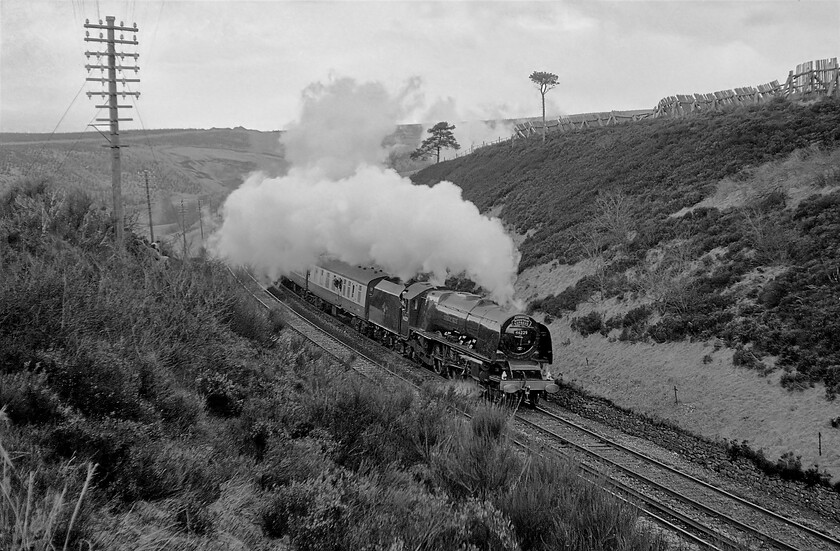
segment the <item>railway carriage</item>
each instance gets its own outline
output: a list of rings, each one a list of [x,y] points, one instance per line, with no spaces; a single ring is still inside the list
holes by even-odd
[[[547,327],[525,314],[507,311],[497,304],[478,295],[439,288],[426,282],[418,282],[408,285],[379,269],[350,265],[334,260],[325,260],[304,271],[291,272],[282,282],[333,315],[345,320],[358,330],[445,376],[458,375],[474,378],[494,399],[502,400],[506,395],[517,395],[535,407],[541,396],[558,390],[547,367],[553,362],[551,338]]]

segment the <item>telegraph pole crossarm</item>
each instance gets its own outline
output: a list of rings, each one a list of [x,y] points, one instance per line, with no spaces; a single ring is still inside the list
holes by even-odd
[[[107,105],[96,105],[97,108],[109,108],[109,118],[97,118],[96,121],[104,121],[110,123],[110,135],[108,139],[112,160],[111,166],[112,174],[113,212],[116,246],[122,248],[124,241],[124,217],[121,187],[121,168],[119,122],[133,120],[132,118],[119,118],[119,109],[132,107],[118,104],[118,95],[138,97],[140,93],[117,89],[119,83],[124,87],[128,83],[140,82],[140,78],[117,77],[117,72],[134,71],[136,75],[140,68],[136,64],[139,54],[135,53],[117,52],[116,45],[139,45],[135,34],[131,40],[125,40],[123,33],[117,38],[115,32],[131,32],[136,33],[138,29],[136,24],[130,27],[125,26],[122,20],[117,26],[115,16],[106,16],[104,25],[101,19],[98,24],[85,20],[84,29],[106,30],[105,37],[101,31],[98,37],[90,37],[90,31],[86,31],[84,41],[106,44],[106,51],[85,51],[88,60],[91,55],[96,56],[98,61],[105,57],[105,64],[85,64],[86,71],[97,70],[108,73],[98,78],[90,77],[85,81],[107,83],[108,87],[107,91],[87,92],[89,98],[95,95],[109,98]],[[122,63],[126,57],[133,58],[135,65],[116,64],[118,55]]]

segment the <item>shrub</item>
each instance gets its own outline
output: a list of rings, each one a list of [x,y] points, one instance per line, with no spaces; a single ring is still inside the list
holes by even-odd
[[[336,380],[338,388],[316,388],[306,400],[298,418],[299,423],[307,421],[314,426],[323,428],[329,432],[336,444],[333,458],[338,464],[351,469],[357,468],[363,460],[374,464],[401,461],[415,453],[408,434],[402,433],[400,419],[411,410],[413,398],[409,392],[382,393],[378,388],[365,384],[354,378],[341,378]]]
[[[749,368],[755,368],[760,362],[752,352],[739,345],[733,355],[733,365]]]
[[[456,500],[472,498],[482,501],[503,491],[518,473],[519,465],[518,459],[504,437],[507,432],[505,412],[499,408],[485,407],[474,413],[469,427],[455,423],[449,432],[449,437],[438,445],[437,453],[433,453],[431,468],[432,475],[437,484]],[[504,422],[504,430],[499,426]]]
[[[350,512],[347,502],[351,500],[354,489],[354,480],[344,472],[333,472],[313,479],[283,487],[273,494],[261,513],[263,528],[266,534],[271,537],[281,537],[288,535],[293,546],[301,551],[332,550],[344,549],[349,527],[348,523]]]
[[[786,372],[781,376],[780,381],[781,386],[791,391],[801,391],[810,387],[810,377],[800,372]]]
[[[687,336],[686,325],[683,319],[672,315],[667,315],[654,325],[648,328],[648,335],[659,343],[678,341],[683,339]]]
[[[274,335],[285,326],[285,321],[278,310],[272,309],[266,311],[263,306],[259,305],[250,294],[243,290],[238,290],[236,294],[230,298],[230,303],[221,316],[222,321],[226,323],[234,333],[269,347],[273,341]]]
[[[489,549],[501,551],[515,551],[519,549],[511,522],[490,502],[482,502],[474,500],[468,500],[460,507],[455,510],[452,520],[438,530],[429,540],[429,549]]]
[[[130,502],[138,500],[152,501],[184,492],[190,493],[192,499],[209,503],[217,499],[220,494],[221,475],[206,449],[156,441],[152,441],[141,447],[134,447],[115,486],[123,500]]]
[[[594,333],[604,331],[605,327],[603,322],[602,315],[598,312],[594,311],[582,317],[573,318],[571,322],[571,329],[578,331],[582,336],[587,336]]]
[[[241,413],[243,405],[243,394],[242,389],[232,382],[225,373],[216,372],[200,375],[196,381],[199,393],[204,397],[207,409],[210,413],[223,417],[235,417]]]
[[[322,434],[317,438],[308,437],[289,441],[272,442],[269,446],[260,470],[259,482],[262,489],[274,490],[296,483],[301,483],[311,478],[315,478],[334,469],[336,465],[331,458],[335,444],[328,435]]]
[[[72,418],[62,423],[48,433],[43,443],[62,458],[80,457],[98,465],[93,481],[97,486],[117,495],[133,495],[135,484],[134,477],[138,474],[133,470],[132,457],[148,446],[155,433],[153,428],[136,422],[109,418],[91,419]]]
[[[101,415],[130,420],[151,420],[154,416],[151,406],[139,397],[140,383],[139,375],[130,361],[122,355],[120,350],[109,347],[103,343],[84,338],[78,345],[77,351],[66,360],[57,362],[49,374],[50,383],[62,397],[84,414],[91,415]]]
[[[830,481],[831,477],[831,474],[824,470],[820,471],[819,466],[814,464],[803,472],[803,480],[806,486],[813,486],[818,485],[826,487],[831,487]]]
[[[498,507],[511,521],[521,548],[540,550],[556,549],[593,551],[603,549],[614,549],[616,540],[623,541],[622,549],[666,549],[664,541],[637,528],[633,509],[596,486],[579,480],[577,467],[572,464],[535,456],[530,456],[517,483],[498,500]]]
[[[66,412],[58,396],[48,387],[45,373],[35,373],[27,371],[22,372],[0,375],[0,402],[8,418],[12,423],[20,425],[59,422],[65,418]]]
[[[180,389],[167,389],[159,391],[154,397],[156,405],[163,421],[167,424],[173,425],[178,434],[192,429],[200,419],[203,412],[203,407],[200,399],[193,393]]]
[[[622,321],[622,327],[631,327],[646,322],[652,314],[653,312],[652,308],[648,305],[642,305],[628,311],[625,315]]]

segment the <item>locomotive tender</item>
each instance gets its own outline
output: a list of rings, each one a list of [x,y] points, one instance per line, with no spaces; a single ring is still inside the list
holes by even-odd
[[[506,394],[517,395],[534,407],[546,393],[556,393],[558,389],[547,367],[553,360],[551,337],[547,327],[525,314],[508,312],[497,304],[478,295],[437,287],[427,282],[407,284],[379,269],[352,265],[335,260],[324,260],[304,271],[292,271],[281,283],[333,315],[346,321],[360,332],[375,339],[444,376],[468,376],[477,381],[493,399],[501,400]]]

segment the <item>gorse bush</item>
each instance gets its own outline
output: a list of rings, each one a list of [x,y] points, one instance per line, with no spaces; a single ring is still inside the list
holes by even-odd
[[[572,318],[571,325],[571,329],[578,331],[582,336],[587,336],[597,332],[605,332],[606,328],[601,314],[597,310],[583,316]]]

